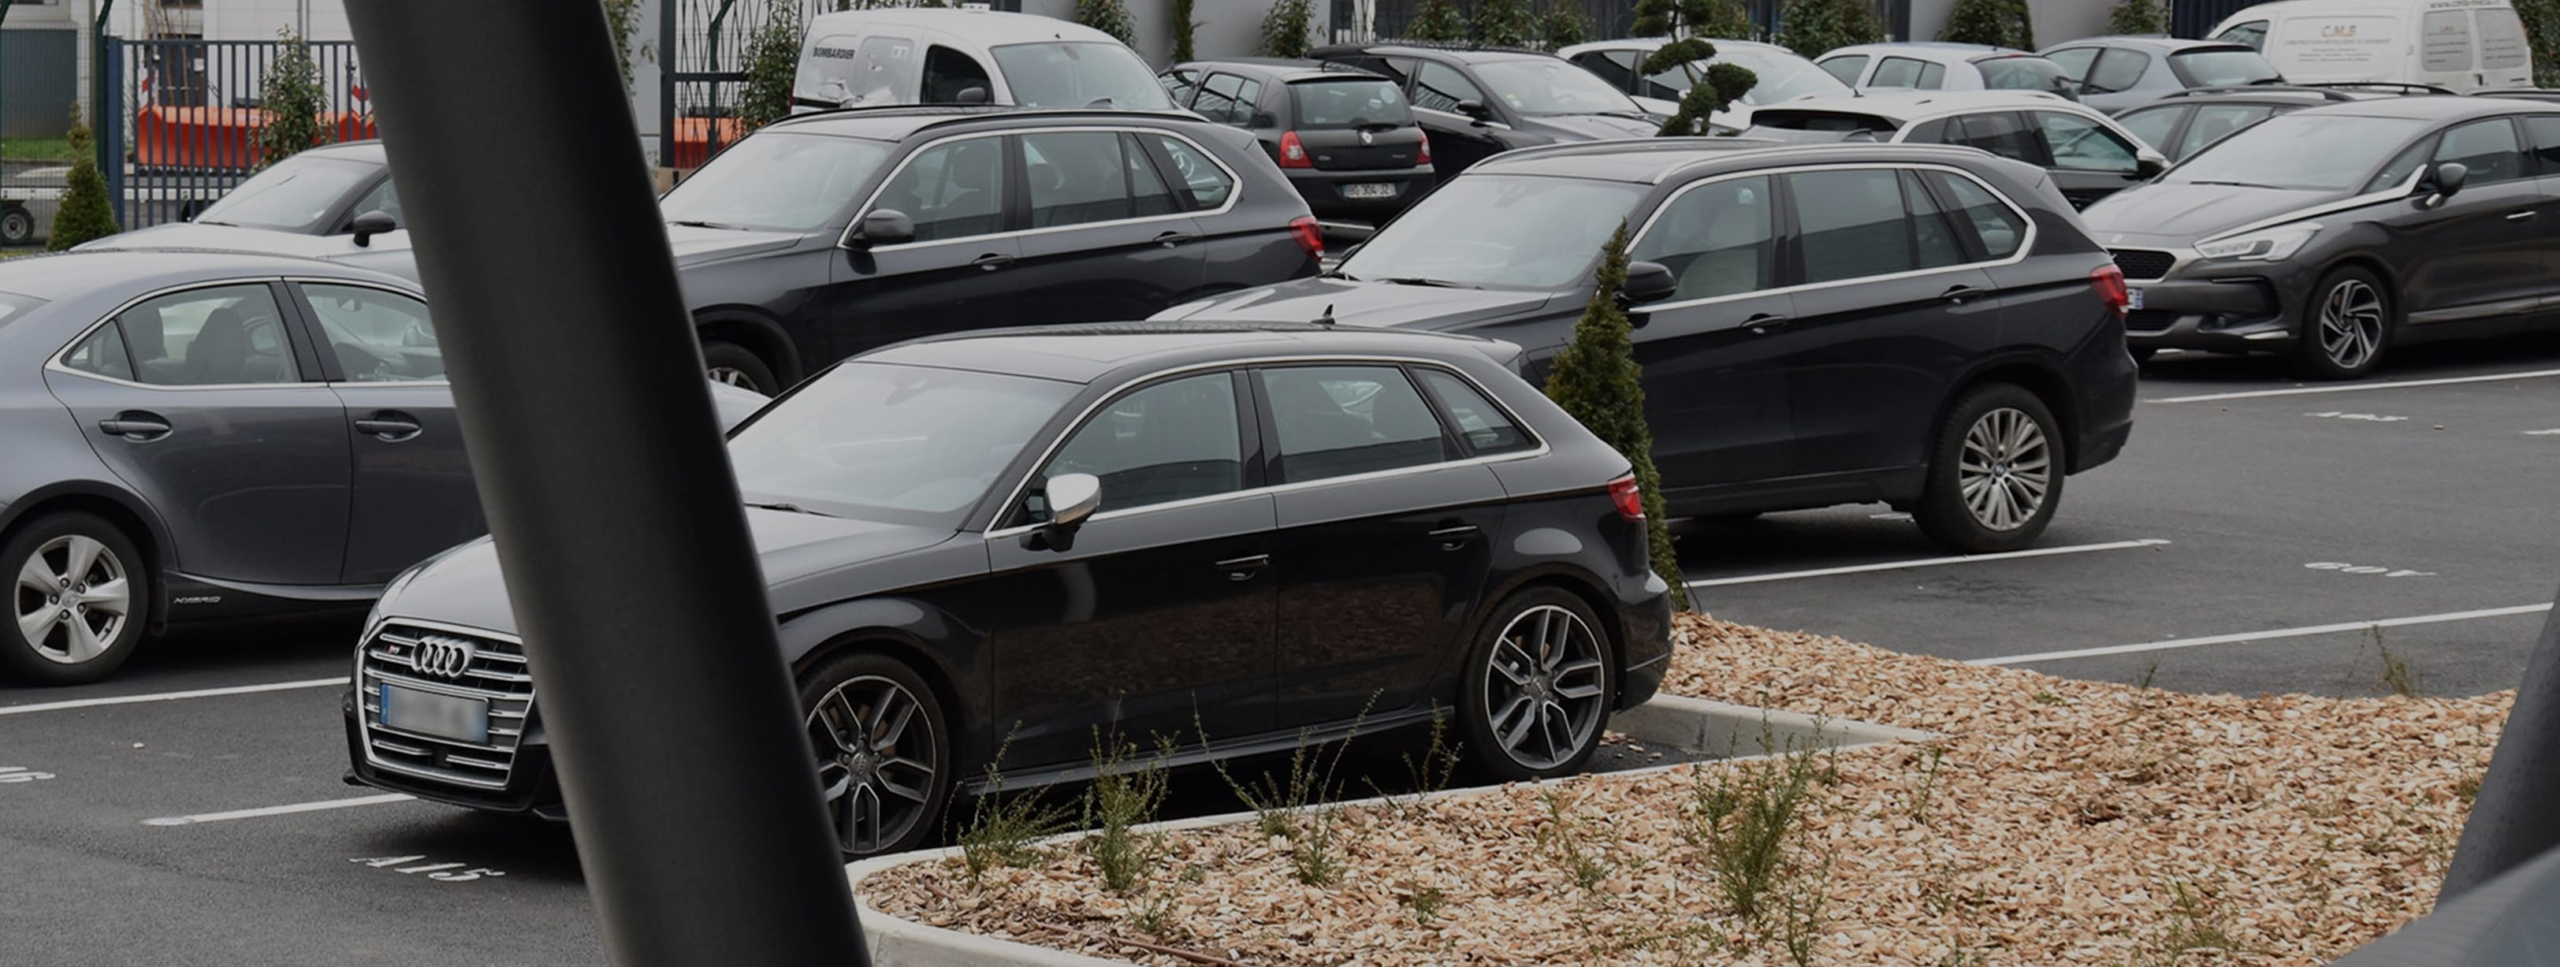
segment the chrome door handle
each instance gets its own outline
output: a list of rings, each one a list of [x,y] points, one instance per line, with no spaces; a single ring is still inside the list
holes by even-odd
[[[1454,551],[1462,549],[1465,545],[1479,536],[1481,532],[1479,526],[1468,524],[1439,527],[1428,532],[1429,538],[1440,543],[1441,550]]]
[[[1194,236],[1188,233],[1177,231],[1167,231],[1156,236],[1154,241],[1168,248],[1177,247],[1186,242],[1193,240]]]
[[[385,412],[374,414],[368,418],[355,420],[352,425],[359,433],[368,434],[384,442],[396,443],[416,438],[424,431],[422,425],[403,414]]]
[[[1229,580],[1239,582],[1249,580],[1270,563],[1270,557],[1266,553],[1217,561],[1213,567],[1226,573]]]
[[[1791,318],[1785,315],[1772,313],[1759,313],[1751,316],[1745,320],[1744,325],[1757,333],[1764,333],[1768,331],[1785,327],[1791,323]]]
[[[996,253],[990,253],[979,256],[970,263],[986,271],[995,271],[1015,261],[1013,256]]]
[[[1957,285],[1947,290],[1942,294],[1941,298],[1951,303],[1960,304],[1968,300],[1988,294],[1986,290],[1968,285]]]
[[[2511,213],[2505,216],[2506,221],[2518,222],[2530,220],[2537,216],[2538,212],[2534,210],[2525,210]]]

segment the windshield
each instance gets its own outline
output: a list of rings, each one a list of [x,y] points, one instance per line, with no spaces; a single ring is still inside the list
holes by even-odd
[[[1015,103],[1028,106],[1069,107],[1108,107],[1136,110],[1160,110],[1173,108],[1169,97],[1148,66],[1127,48],[1108,42],[1045,42],[994,47],[993,53]]]
[[[1395,83],[1380,79],[1343,79],[1299,82],[1290,85],[1296,105],[1296,128],[1329,128],[1387,126],[1410,126],[1415,124],[1404,99]]]
[[[1642,116],[1642,109],[1623,93],[1585,69],[1556,58],[1519,58],[1476,62],[1475,71],[1494,96],[1501,99],[1513,110],[1528,116],[1619,113]]]
[[[660,200],[665,221],[728,228],[805,232],[823,225],[846,209],[894,150],[894,144],[853,138],[770,131],[750,136],[711,160]]]
[[[2278,80],[2280,75],[2258,52],[2244,49],[2205,49],[2172,54],[2169,59],[2172,71],[2187,87],[2218,87],[2241,86]]]
[[[336,226],[323,224],[354,190],[381,173],[381,166],[342,158],[305,156],[286,159],[242,183],[202,212],[196,221],[203,224],[230,225],[311,234],[322,233]]]
[[[1771,104],[1811,95],[1847,94],[1853,89],[1808,60],[1779,52],[1744,49],[1720,50],[1706,65],[1730,63],[1753,71],[1757,82],[1738,101],[1745,105]],[[1677,66],[1646,78],[1650,83],[1685,94],[1691,86],[1691,78],[1686,67]]]
[[[1390,223],[1340,266],[1341,273],[1355,279],[1424,281],[1471,286],[1555,288],[1588,275],[1601,243],[1626,218],[1644,189],[1640,185],[1543,176],[1470,174],[1440,187]]]
[[[2211,145],[2162,176],[2169,183],[2206,184],[2216,183],[2303,190],[2341,190],[2363,184],[2371,173],[2426,124],[2414,119],[2342,116],[2314,113],[2281,115],[2256,124]]]
[[[1020,450],[1079,388],[1068,382],[960,370],[856,362],[836,367],[743,426],[730,441],[730,455],[741,490],[749,502],[781,502],[832,515],[893,523],[956,528]]]
[[[1987,89],[2049,91],[2070,87],[2069,78],[2060,66],[2042,57],[2022,56],[1984,58],[1975,62]]]

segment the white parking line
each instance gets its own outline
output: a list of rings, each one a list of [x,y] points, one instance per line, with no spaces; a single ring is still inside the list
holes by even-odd
[[[412,800],[412,796],[396,793],[201,814],[147,819],[142,824],[152,826],[177,826],[357,807]]]
[[[2560,376],[2560,369],[2516,373],[2405,381],[2394,381],[2211,394],[2155,399],[2148,402],[2161,403],[2182,403],[2279,396],[2303,395],[2502,381]]]
[[[2041,548],[2020,551],[1946,557],[1713,579],[1688,582],[1687,586],[1693,588],[1745,584],[1922,567],[1928,567],[2161,546],[2171,543],[2168,539],[2143,539],[2108,543]]]
[[[332,678],[125,696],[106,697],[0,707],[0,716],[103,706],[145,703],[347,685],[349,678]]]
[[[1969,660],[1966,664],[1992,666],[2022,664],[2101,656],[2364,631],[2369,629],[2398,627],[2541,613],[2552,610],[2552,604],[2542,604],[2344,623],[2113,646]]]

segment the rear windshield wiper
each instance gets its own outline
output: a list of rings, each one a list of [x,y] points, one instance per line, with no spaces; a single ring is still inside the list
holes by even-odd
[[[1320,278],[1330,278],[1356,282],[1361,280],[1356,277],[1341,271],[1337,269],[1328,270],[1320,274]]]
[[[1419,277],[1396,277],[1377,280],[1387,283],[1401,285],[1450,288],[1476,289],[1477,286],[1452,281]]]
[[[817,516],[832,517],[836,515],[810,510],[792,503],[791,502],[746,502],[744,506],[754,508]]]
[[[2193,180],[2185,183],[2201,185],[2224,186],[2274,190],[2291,190],[2281,186],[2237,181],[2219,180]]]
[[[697,227],[719,230],[744,231],[748,229],[737,225],[700,220],[678,219],[680,220],[670,220],[668,224],[690,227]]]

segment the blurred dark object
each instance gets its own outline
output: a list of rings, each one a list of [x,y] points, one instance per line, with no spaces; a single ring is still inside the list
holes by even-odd
[[[2560,609],[2547,618],[2537,646],[2528,661],[2515,703],[2488,766],[2440,892],[2439,906],[2560,845]],[[2560,949],[2560,922],[2551,931],[2554,949]],[[2560,903],[2550,912],[2560,916]]]
[[[2439,905],[2433,913],[2333,963],[2333,967],[2536,967],[2560,964],[2560,851],[2552,851]]]

